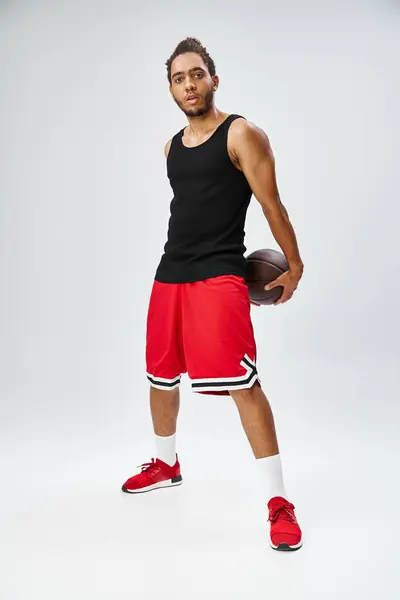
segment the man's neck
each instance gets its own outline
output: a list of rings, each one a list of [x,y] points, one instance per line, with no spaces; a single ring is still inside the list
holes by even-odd
[[[204,115],[196,117],[188,117],[189,127],[189,134],[196,138],[200,138],[206,135],[217,128],[226,118],[226,114],[219,110],[215,107],[212,107],[208,113]]]

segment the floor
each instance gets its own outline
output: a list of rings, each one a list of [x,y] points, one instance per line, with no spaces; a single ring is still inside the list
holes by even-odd
[[[120,492],[122,482],[154,454],[146,404],[136,409],[128,397],[98,398],[99,411],[91,417],[84,407],[77,412],[76,398],[70,398],[73,409],[56,419],[56,408],[45,423],[34,407],[35,389],[25,393],[33,402],[18,421],[15,411],[2,438],[2,477],[0,559],[0,596],[1,600],[94,599],[134,598],[237,599],[264,597],[329,600],[383,597],[394,600],[400,598],[398,493],[398,408],[394,399],[379,407],[382,385],[395,394],[395,372],[386,365],[367,373],[341,366],[339,378],[347,391],[347,403],[330,375],[332,367],[320,364],[317,370],[293,365],[293,377],[271,382],[270,392],[280,440],[287,489],[304,533],[304,548],[294,553],[275,553],[268,545],[268,522],[261,483],[234,407],[230,400],[191,394],[187,383],[182,383],[182,404],[178,432],[178,442],[184,485],[134,496]],[[117,399],[121,407],[120,415],[115,409]],[[59,392],[64,407],[67,399]]]

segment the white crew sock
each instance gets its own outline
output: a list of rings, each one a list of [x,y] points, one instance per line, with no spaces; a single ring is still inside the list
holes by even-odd
[[[171,466],[175,465],[176,459],[176,434],[169,436],[159,436],[155,434],[155,439],[157,455],[157,458]]]
[[[267,497],[267,502],[274,497],[279,496],[287,498],[283,480],[282,468],[280,454],[258,459],[255,459],[261,474],[261,478]]]

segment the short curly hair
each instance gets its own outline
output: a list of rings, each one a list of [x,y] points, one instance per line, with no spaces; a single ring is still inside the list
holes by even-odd
[[[204,47],[198,39],[191,37],[187,37],[186,39],[180,42],[177,46],[175,50],[166,63],[168,80],[171,86],[172,81],[171,76],[171,66],[174,59],[178,56],[185,53],[189,52],[193,52],[199,54],[206,65],[212,78],[216,73],[215,63],[208,53],[206,47]]]

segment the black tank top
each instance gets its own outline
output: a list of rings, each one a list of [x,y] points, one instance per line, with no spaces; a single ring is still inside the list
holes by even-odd
[[[245,266],[244,225],[252,191],[243,173],[234,166],[228,154],[227,141],[229,125],[241,115],[232,114],[223,122],[205,142],[195,147],[185,147],[182,141],[183,129],[173,137],[167,160],[167,172],[174,195],[171,202],[167,241],[155,277],[157,281],[168,283],[194,282],[226,274],[245,276]]]

